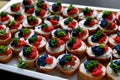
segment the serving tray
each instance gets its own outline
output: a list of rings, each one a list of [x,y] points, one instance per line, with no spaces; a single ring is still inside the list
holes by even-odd
[[[2,70],[9,71],[14,73],[23,75],[31,77],[38,79],[42,79],[47,80],[51,79],[52,80],[77,80],[77,72],[76,74],[72,76],[68,76],[64,75],[61,73],[56,69],[51,72],[47,74],[38,72],[34,69],[30,70],[26,69],[22,69],[17,67],[18,61],[16,57],[14,57],[11,61],[5,64],[0,63],[0,69]],[[81,5],[73,5],[81,9],[87,7],[94,9],[98,11],[109,10],[109,11],[113,11],[115,13],[119,12],[119,9],[106,8],[98,7],[87,6]],[[4,7],[0,9],[0,13],[2,11],[7,11],[7,10],[11,4],[12,5],[14,3],[22,2],[22,0],[12,0],[8,2]],[[65,3],[61,4],[65,7],[67,7],[71,4],[63,4]],[[50,5],[54,3],[53,2],[49,2]],[[82,58],[81,63],[83,60]]]

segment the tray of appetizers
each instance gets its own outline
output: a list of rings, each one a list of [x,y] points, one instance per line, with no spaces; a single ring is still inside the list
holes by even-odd
[[[119,9],[104,8],[98,7],[87,6],[70,4],[65,4],[59,1],[55,2],[49,2],[45,0],[12,0],[0,10],[0,69],[27,76],[39,79],[43,79],[48,80],[48,79],[57,80],[88,80],[119,80],[120,78],[120,25],[120,14]]]

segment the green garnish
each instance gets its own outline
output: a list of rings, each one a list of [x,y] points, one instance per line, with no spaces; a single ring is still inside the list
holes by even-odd
[[[120,72],[120,66],[119,66],[115,64],[114,64],[113,60],[111,60],[110,65],[110,66],[113,70],[116,74],[117,73]]]
[[[14,38],[11,44],[12,45],[18,45],[19,43],[20,38]]]
[[[57,19],[59,16],[56,14],[54,14],[53,17],[53,19]]]
[[[108,27],[111,27],[112,23],[110,22],[109,24],[108,22],[106,26]]]
[[[84,30],[82,28],[78,27],[77,29],[76,27],[77,32],[85,33],[84,32]]]
[[[71,21],[72,23],[73,18],[72,17],[68,17],[65,21],[65,23],[66,25],[70,23]]]
[[[92,60],[84,67],[87,69],[87,70],[91,72],[92,70],[98,66],[98,61]]]
[[[38,0],[37,5],[37,7],[42,7],[44,3],[45,2],[43,2],[39,0]]]
[[[82,10],[82,11],[86,13],[87,14],[91,12],[91,9],[87,7]]]
[[[71,45],[69,47],[73,45],[75,42],[76,44],[76,40],[75,37],[71,37],[69,41],[67,41],[69,42],[67,43]]]
[[[18,12],[14,15],[19,16],[23,15],[20,13],[22,12]]]
[[[67,8],[71,10],[75,8],[73,5],[74,4],[70,4],[69,8]]]
[[[36,34],[36,36],[33,35],[33,36],[29,38],[29,42],[32,43],[33,43],[38,39]]]
[[[57,3],[57,6],[61,6],[61,1],[57,1],[56,5]]]
[[[29,33],[30,33],[30,29],[26,28],[22,29],[23,30],[22,34],[23,32],[23,35]]]
[[[26,46],[23,50],[23,55],[26,56],[30,55],[32,51],[32,49],[29,45],[27,48]]]
[[[7,47],[6,46],[2,46],[1,44],[0,49],[0,54],[2,54],[6,53],[7,49]]]
[[[100,44],[98,47],[100,48],[104,48],[104,45]]]
[[[21,68],[25,68],[27,66],[28,62],[24,61],[21,59],[18,61],[18,67]]]
[[[37,12],[41,12],[42,8],[38,8],[37,10],[39,11]]]
[[[36,17],[34,16],[30,16],[29,18],[28,16],[28,21],[32,21],[36,22]]]
[[[69,55],[67,56],[66,57],[65,62],[71,62],[72,61],[72,57],[73,56]]]
[[[89,22],[90,22],[94,20],[91,16],[87,17],[86,21],[87,20]]]
[[[3,17],[9,15],[7,14],[9,13],[4,11],[0,13],[0,16]]]
[[[67,35],[66,34],[64,31],[60,30],[59,30],[57,34],[59,37],[63,37]]]
[[[104,10],[103,15],[107,16],[111,14],[113,12],[109,11],[105,11]]]
[[[17,4],[14,4],[10,7],[12,8],[16,8],[17,6]]]
[[[96,35],[95,33],[96,37],[97,38],[101,38],[99,37],[103,36],[104,31],[102,30],[98,30],[100,31],[97,31]]]
[[[43,25],[42,23],[42,28],[48,28],[48,24],[44,23]]]
[[[53,39],[49,41],[49,46],[53,48],[58,47],[58,39],[56,38],[51,38]]]
[[[17,22],[14,20],[13,20],[9,22],[8,26],[9,28],[16,24]]]
[[[7,34],[5,30],[0,30],[0,34],[1,36],[5,36]]]
[[[120,32],[117,32],[117,36],[120,36]]]

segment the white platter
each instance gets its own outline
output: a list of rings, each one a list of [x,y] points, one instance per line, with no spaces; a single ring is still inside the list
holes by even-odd
[[[31,77],[38,79],[51,80],[69,80],[67,79],[72,80],[77,80],[77,75],[76,74],[72,76],[66,76],[62,74],[57,70],[55,70],[51,72],[48,74],[41,73],[34,70],[21,69],[17,67],[17,63],[18,63],[16,58],[13,58],[11,61],[5,64],[0,63],[0,69],[3,70],[11,72],[18,74],[19,74]],[[11,4],[20,2],[23,0],[13,0],[9,1],[1,10],[0,8],[0,12],[8,9]],[[119,10],[119,9],[105,8],[97,7],[87,6],[87,7],[89,7],[93,9],[100,10],[109,10],[114,12],[118,12]],[[81,8],[85,8],[86,6],[80,5],[75,5],[76,7]],[[63,6],[67,7],[70,5],[68,4],[62,4]],[[53,2],[49,2],[49,4],[53,4]],[[62,78],[63,77],[65,78]]]

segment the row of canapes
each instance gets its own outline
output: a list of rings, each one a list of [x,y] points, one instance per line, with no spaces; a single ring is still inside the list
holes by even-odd
[[[36,67],[38,71],[43,72],[50,73],[48,72],[53,71],[54,68],[58,68],[63,74],[68,75],[72,75],[76,73],[77,71],[78,73],[78,79],[80,79],[85,80],[89,78],[90,80],[94,79],[95,80],[103,80],[105,77],[107,73],[107,79],[110,80],[119,80],[120,70],[120,59],[111,60],[107,66],[108,67],[106,67],[100,63],[98,62],[100,61],[93,59],[95,60],[87,60],[82,63],[80,61],[78,57],[72,54],[66,53],[59,55],[56,59],[55,57],[50,55],[46,53],[39,56],[39,54],[36,47],[32,46],[25,46],[21,52],[19,54],[18,60],[19,59],[18,67],[23,68],[31,68]],[[12,50],[8,47],[4,46],[0,46],[0,51],[1,49],[0,53],[1,57],[0,55],[0,61],[5,63],[6,61],[8,62],[12,57]],[[102,46],[101,46],[99,47],[104,47]]]

